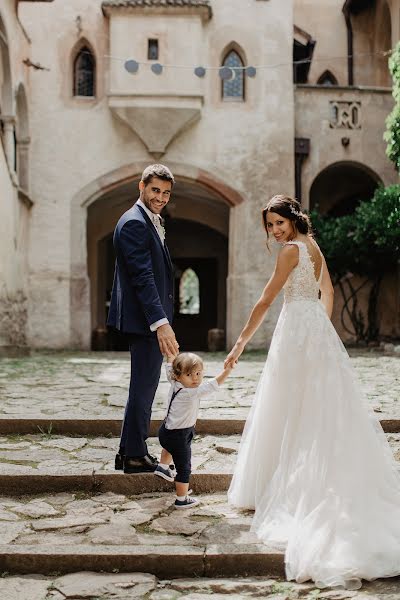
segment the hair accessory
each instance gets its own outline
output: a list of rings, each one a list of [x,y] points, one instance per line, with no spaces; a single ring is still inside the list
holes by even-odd
[[[301,212],[296,210],[294,206],[292,204],[290,207],[290,211],[293,212],[291,213],[297,217],[299,217],[301,214]]]

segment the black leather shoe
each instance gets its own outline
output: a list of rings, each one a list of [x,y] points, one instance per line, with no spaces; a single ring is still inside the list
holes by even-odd
[[[124,462],[124,473],[130,474],[135,473],[154,472],[158,464],[157,460],[153,457],[147,454],[143,457],[125,457]]]
[[[115,470],[123,470],[124,466],[124,455],[119,452],[118,452],[115,457]]]

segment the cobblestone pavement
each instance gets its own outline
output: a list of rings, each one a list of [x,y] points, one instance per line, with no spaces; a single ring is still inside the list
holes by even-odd
[[[88,474],[106,472],[114,472],[114,457],[119,444],[119,438],[66,437],[57,435],[39,434],[41,435],[7,436],[0,437],[0,474],[28,474],[57,473],[58,475],[71,473]],[[192,467],[194,472],[221,473],[232,473],[241,436],[228,436],[196,435],[192,444]],[[387,437],[400,468],[400,434],[390,433]],[[149,452],[158,457],[160,450],[158,438],[149,438],[148,442]]]
[[[0,359],[0,415],[9,417],[34,416],[65,418],[71,416],[122,418],[128,391],[130,363],[127,353],[38,353],[24,359]],[[400,357],[387,355],[379,351],[361,351],[350,350],[351,359],[370,404],[382,413],[381,418],[400,418]],[[201,404],[200,418],[245,418],[265,361],[265,353],[246,353],[222,388]],[[153,416],[160,419],[163,415],[168,385],[163,369],[153,408]],[[205,354],[206,376],[213,376],[220,371],[225,354]]]
[[[322,591],[308,584],[294,584],[270,578],[208,579],[204,578],[158,581],[153,575],[141,573],[102,574],[90,572],[80,572],[62,576],[50,578],[41,576],[5,577],[0,580],[0,593],[3,600],[132,600],[138,598],[145,600],[205,600],[210,597],[214,600],[240,600],[244,598],[266,598],[273,600],[399,600],[400,580],[379,581],[365,584],[361,591]]]
[[[175,552],[180,549],[185,552],[215,548],[215,544],[233,543],[256,553],[266,549],[249,530],[252,512],[237,511],[226,503],[226,496],[213,494],[202,496],[202,504],[189,511],[175,511],[172,506],[173,494],[144,495],[131,497],[109,493],[94,496],[75,495],[66,493],[23,499],[0,498],[0,530],[2,542],[10,547],[21,546],[75,547],[79,545],[108,548],[112,546],[126,552],[135,545],[149,547],[172,546]],[[9,577],[4,572],[0,584],[1,599],[45,600],[71,598],[89,598],[93,600],[144,598],[151,600],[196,599],[212,594],[214,598],[231,598],[258,597],[276,600],[294,600],[298,598],[309,600],[325,599],[338,600],[353,598],[364,600],[379,598],[383,600],[397,600],[400,596],[400,581],[395,579],[365,584],[361,591],[319,591],[311,584],[295,584],[267,578],[257,578],[210,580],[201,578],[192,580],[158,581],[154,576],[146,574],[115,574],[77,573],[56,577]]]
[[[267,552],[250,531],[251,512],[238,512],[227,505],[226,494],[202,494],[200,506],[189,511],[175,511],[172,505],[174,498],[173,492],[129,496],[109,492],[95,495],[78,493],[38,494],[34,496],[8,497],[5,489],[0,500],[0,552],[26,552],[34,557],[36,552],[78,552],[86,547],[110,560],[108,573],[79,572],[68,574],[10,576],[7,572],[0,573],[0,600],[126,600],[136,598],[151,600],[204,600],[211,595],[216,599],[267,598],[274,600],[400,600],[400,579],[382,580],[364,584],[360,591],[318,590],[311,584],[293,584],[280,579],[261,578],[160,580],[148,573],[117,573],[113,567],[115,552],[128,556],[134,549],[143,548],[146,555],[155,548],[164,548],[167,554],[181,551],[183,555],[202,555],[217,544],[246,548],[259,560],[260,552]],[[38,353],[23,359],[0,359],[0,417],[17,418],[122,418],[129,381],[129,356],[124,353]],[[119,440],[111,437],[81,437],[54,435],[50,429],[33,435],[5,435],[0,437],[0,474],[15,476],[74,473],[112,472],[114,453]],[[400,358],[375,351],[351,351],[351,358],[369,402],[381,419],[400,418]],[[244,418],[248,411],[265,359],[264,353],[250,353],[245,356],[226,383],[215,395],[203,402],[200,417],[209,419]],[[235,436],[196,435],[193,446],[193,465],[195,472],[231,473],[240,438]],[[163,371],[152,415],[160,419],[163,415],[168,384]],[[207,377],[215,375],[222,366],[224,354],[206,354],[205,359]],[[396,457],[400,462],[400,434],[387,434]],[[150,451],[157,454],[159,448],[156,438],[149,439]]]

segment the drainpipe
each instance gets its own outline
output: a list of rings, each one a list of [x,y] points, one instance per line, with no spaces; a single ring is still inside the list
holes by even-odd
[[[343,6],[342,11],[344,15],[347,29],[347,43],[348,65],[348,83],[349,87],[354,85],[354,74],[353,51],[353,30],[351,20],[351,12],[350,8],[351,4],[351,0],[346,0]]]

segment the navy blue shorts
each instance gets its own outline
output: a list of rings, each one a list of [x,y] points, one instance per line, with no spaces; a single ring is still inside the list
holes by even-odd
[[[175,481],[181,483],[188,483],[191,472],[191,443],[194,436],[195,430],[194,426],[182,429],[166,429],[164,422],[159,429],[159,439],[161,446],[171,454],[176,468],[177,473]]]

